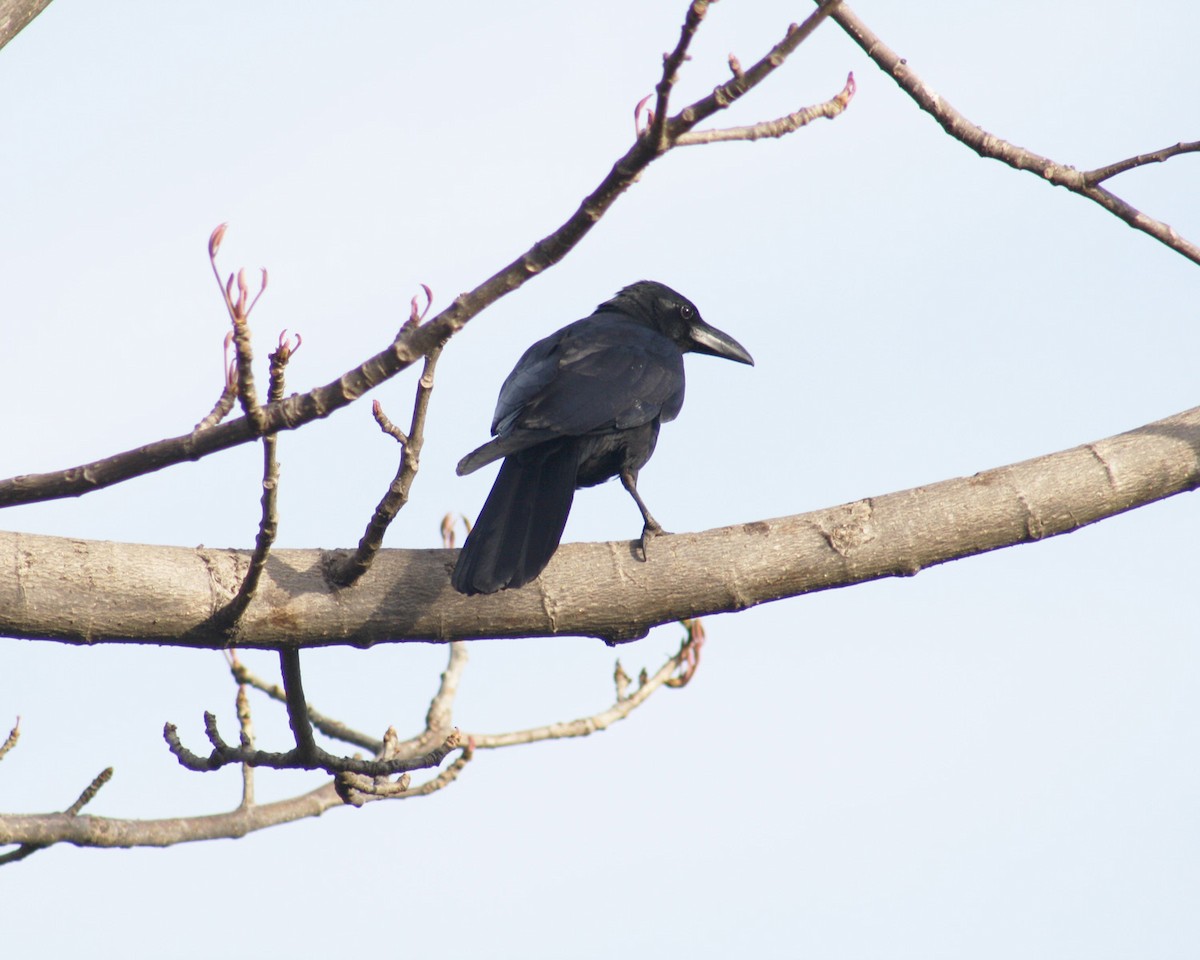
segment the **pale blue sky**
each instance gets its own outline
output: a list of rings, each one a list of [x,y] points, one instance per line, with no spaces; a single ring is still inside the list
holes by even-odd
[[[430,799],[347,810],[229,842],[127,852],[56,848],[0,872],[5,950],[13,956],[306,957],[356,947],[449,957],[1192,957],[1200,937],[1196,500],[1182,496],[1065,537],[882,582],[712,618],[700,675],[684,692],[664,691],[629,720],[592,739],[483,754],[454,787]],[[205,259],[209,230],[229,220],[222,265],[269,266],[272,286],[254,316],[260,357],[283,328],[304,334],[289,388],[324,383],[388,342],[422,281],[444,306],[564,220],[631,141],[633,104],[651,90],[686,4],[560,4],[56,3],[0,55],[0,324],[9,415],[0,418],[0,475],[60,468],[190,429],[216,399],[225,316]],[[523,348],[638,278],[667,281],[756,355],[756,368],[689,357],[689,397],[640,483],[665,527],[685,531],[798,512],[966,474],[1107,436],[1197,404],[1198,268],[1085,201],[974,155],[942,133],[831,24],[727,121],[762,120],[832,96],[853,69],[860,91],[848,113],[780,141],[683,149],[652,168],[566,262],[480,316],[444,354],[413,501],[388,535],[388,546],[435,546],[443,513],[478,511],[493,473],[455,478],[453,463],[485,438],[497,387]],[[993,133],[1082,169],[1197,137],[1196,8],[1178,0],[1143,16],[1081,4],[860,3],[855,10],[939,92]],[[233,691],[218,653],[2,642],[0,725],[22,715],[23,741],[0,765],[0,809],[61,810],[103,766],[117,771],[89,812],[125,818],[215,812],[237,805],[238,774],[186,774],[160,740],[167,719],[196,742],[205,708],[231,718]],[[77,500],[7,511],[3,527],[88,538],[248,547],[257,524],[259,450],[245,448]],[[281,547],[353,544],[395,466],[364,402],[282,440]],[[614,653],[592,639],[475,643],[456,718],[464,730],[497,731],[589,714],[609,704]],[[305,684],[315,705],[367,730],[418,727],[446,653],[437,647],[308,653]],[[748,64],[810,6],[728,0],[713,7],[680,82],[678,104],[724,80],[730,49]],[[1200,158],[1189,156],[1120,177],[1110,187],[1195,240],[1200,237]],[[566,539],[633,538],[641,519],[616,485],[579,495]],[[630,673],[659,663],[681,634],[668,627],[619,652]],[[406,422],[415,372],[376,391],[394,420]],[[314,776],[260,774],[261,799],[315,787]],[[259,736],[283,742],[284,718],[260,703]]]

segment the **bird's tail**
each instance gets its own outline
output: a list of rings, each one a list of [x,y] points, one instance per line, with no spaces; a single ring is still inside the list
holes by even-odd
[[[502,589],[520,587],[540,574],[557,549],[570,511],[576,484],[579,455],[575,438],[565,438],[511,454],[506,457],[479,516],[464,544],[451,578],[455,589],[463,594],[492,593]]]

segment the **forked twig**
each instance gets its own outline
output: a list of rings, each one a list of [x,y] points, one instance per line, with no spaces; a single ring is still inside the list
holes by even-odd
[[[890,77],[951,136],[983,157],[997,160],[1015,169],[1033,173],[1048,183],[1063,187],[1093,201],[1134,228],[1143,232],[1196,263],[1200,263],[1200,246],[1184,238],[1171,226],[1148,216],[1124,200],[1098,185],[1101,181],[1145,163],[1158,162],[1183,153],[1200,151],[1199,144],[1180,144],[1155,153],[1132,158],[1086,173],[1015,145],[990,133],[967,118],[927,84],[904,59],[882,41],[844,2],[832,11],[832,17],[886,75]]]
[[[755,64],[667,119],[670,89],[694,31],[687,23],[702,20],[703,0],[690,5],[680,42],[664,64],[658,110],[649,134],[641,135],[564,223],[467,293],[462,294],[430,321],[406,330],[382,351],[323,386],[259,409],[247,392],[249,365],[239,358],[239,394],[247,415],[185,436],[162,440],[91,463],[49,473],[0,480],[0,507],[81,495],[184,461],[189,461],[241,444],[268,433],[297,428],[344,407],[442,345],[483,310],[567,256],[621,196],[665,150],[664,139],[669,146],[708,117],[734,103],[778,69],[841,1],[826,0],[803,24],[790,26],[784,38]],[[230,283],[223,287],[230,310],[254,307],[242,293],[244,275],[235,300]]]
[[[386,531],[401,509],[407,504],[411,487],[419,469],[424,440],[424,428],[434,383],[434,372],[443,347],[437,346],[426,355],[421,375],[418,380],[409,431],[407,435],[387,418],[379,401],[373,402],[373,414],[382,431],[403,445],[396,473],[387,491],[378,504],[354,553],[328,565],[327,574],[331,582],[343,587],[351,585],[368,570],[382,545]],[[419,312],[416,296],[412,299],[410,316],[398,337],[407,331],[419,327],[432,305],[432,294],[428,286],[422,284],[426,297],[424,312]]]

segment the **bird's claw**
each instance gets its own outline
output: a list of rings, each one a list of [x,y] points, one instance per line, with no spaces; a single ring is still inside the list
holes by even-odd
[[[665,535],[668,533],[660,526],[656,524],[654,525],[645,525],[640,539],[637,543],[637,548],[635,551],[635,558],[640,562],[646,562],[648,558],[648,545],[653,538],[660,535]]]

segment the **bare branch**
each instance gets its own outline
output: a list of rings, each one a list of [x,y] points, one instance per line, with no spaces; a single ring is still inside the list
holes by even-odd
[[[280,662],[289,724],[295,739],[297,757],[305,763],[318,761],[318,752],[314,738],[312,726],[308,716],[307,704],[302,685],[299,650],[291,646],[280,649]]]
[[[612,706],[596,714],[571,721],[561,722],[514,732],[498,734],[469,734],[469,739],[477,749],[495,749],[550,740],[583,737],[606,729],[614,723],[624,719],[640,706],[657,690],[664,686],[683,686],[694,672],[694,666],[683,682],[674,682],[674,675],[682,666],[686,670],[694,643],[693,628],[688,627],[688,633],[678,653],[671,657],[650,677],[643,671],[638,688],[626,697],[623,690],[629,681],[618,663],[617,678],[624,677],[624,683],[617,679],[617,698]]]
[[[402,762],[416,741],[401,742],[393,727],[386,732],[375,761],[338,772],[333,783],[291,800],[260,806],[253,804],[252,780],[247,779],[240,807],[231,813],[205,817],[147,821],[131,821],[75,816],[112,774],[111,768],[101,773],[64,815],[0,815],[0,844],[21,843],[19,848],[0,858],[0,863],[19,861],[38,849],[62,841],[84,846],[163,846],[176,843],[238,836],[273,825],[320,814],[341,802],[355,807],[380,799],[406,799],[433,794],[454,782],[472,758],[477,747],[493,749],[594,733],[629,715],[658,688],[682,684],[673,674],[682,668],[686,679],[694,672],[695,650],[703,636],[698,623],[683,624],[688,631],[679,653],[667,660],[651,679],[643,670],[639,688],[630,696],[625,696],[620,682],[615,706],[591,717],[512,733],[467,738],[459,756],[449,767],[415,788],[407,772],[392,780],[394,774],[413,767]],[[464,644],[452,644],[449,663],[427,714],[427,732],[450,722],[449,707],[467,658]],[[244,685],[239,685],[238,711],[242,724],[242,753],[250,752],[254,743],[243,701]],[[223,749],[214,717],[206,715],[206,727],[216,749]],[[170,726],[165,735],[182,762],[186,753]],[[462,744],[457,730],[446,741],[446,747],[457,750]],[[231,667],[236,667],[236,657],[230,656]]]
[[[262,409],[258,403],[253,371],[253,353],[248,321],[250,314],[268,285],[268,273],[265,268],[261,270],[261,284],[257,293],[251,300],[244,269],[240,269],[236,275],[237,298],[233,296],[235,277],[232,273],[223,284],[215,259],[228,227],[224,222],[211,232],[208,244],[208,252],[212,271],[220,289],[233,326],[233,339],[235,348],[237,380],[237,395],[244,413],[257,435],[265,434],[265,422]]]
[[[419,796],[427,796],[440,790],[454,782],[473,756],[475,746],[469,741],[458,758],[446,769],[433,778],[413,788],[408,774],[404,774],[395,781],[384,778],[370,778],[351,773],[339,774],[335,781],[335,788],[345,803],[357,807],[371,801],[387,799],[407,799]],[[385,737],[381,759],[389,759],[397,755],[404,748],[391,727]]]
[[[734,70],[731,65],[732,79],[716,87],[711,94],[686,107],[668,122],[666,135],[672,142],[711,115],[729,106],[762,82],[783,64],[790,56],[841,4],[841,0],[818,0],[818,8],[801,25],[791,24],[786,34],[768,53],[747,70]]]
[[[14,725],[4,743],[0,747],[0,760],[17,745],[20,737],[20,718],[18,717],[15,722]]]
[[[1147,215],[1097,184],[1113,174],[1102,168],[1089,174],[1017,146],[991,134],[965,117],[918,76],[908,63],[871,31],[846,4],[842,2],[832,14],[833,18],[879,67],[899,85],[922,109],[933,117],[949,135],[966,145],[982,157],[995,159],[1016,169],[1034,173],[1050,184],[1061,186],[1095,202],[1136,229],[1140,230],[1196,263],[1200,263],[1200,246],[1180,236],[1174,228]],[[1129,160],[1114,165],[1121,172]]]
[[[426,730],[430,732],[447,731],[452,728],[452,706],[458,690],[458,686],[468,661],[467,644],[460,642],[450,643],[449,663],[441,676],[439,688],[432,699],[426,717]]]
[[[426,715],[426,728],[422,733],[398,744],[395,751],[396,756],[414,757],[428,753],[431,746],[443,741],[452,729],[451,707],[468,659],[467,644],[459,642],[450,643],[449,663],[441,676],[439,687],[432,699]],[[326,716],[308,704],[307,715],[313,726],[328,737],[366,749],[378,756],[386,749],[384,741],[354,729],[343,723]],[[240,663],[230,663],[235,677],[239,682],[257,689],[278,702],[287,703],[285,690],[278,685],[271,684],[252,673]]]
[[[271,755],[253,752],[253,734],[242,675],[244,670],[232,652],[228,658],[235,677],[239,677],[238,714],[241,727],[241,751],[246,757],[242,803],[228,814],[144,821],[75,816],[113,774],[111,768],[101,773],[65,813],[45,815],[0,815],[0,844],[21,844],[17,849],[0,857],[0,864],[18,861],[51,844],[65,842],[83,846],[161,846],[226,837],[237,837],[275,825],[317,815],[343,803],[355,806],[378,799],[405,799],[432,794],[454,782],[473,754],[473,743],[462,747],[457,730],[443,740],[445,750],[461,749],[460,755],[450,766],[428,781],[413,787],[406,771],[395,782],[388,778],[414,765],[403,761],[412,759],[411,742],[401,742],[392,728],[381,743],[376,761],[347,763],[335,782],[293,799],[260,806],[254,804],[252,759]],[[449,704],[466,661],[464,645],[452,645],[451,659],[428,713],[430,725],[449,721]],[[213,716],[205,715],[206,727],[215,747],[223,747]],[[178,737],[173,732],[167,736],[178,744]]]
[[[307,710],[309,720],[316,729],[327,737],[377,753],[382,749],[382,741],[377,737],[373,737],[353,729],[341,722],[325,715],[309,705]],[[239,661],[230,664],[235,679],[240,683],[258,690],[280,703],[286,703],[286,694],[282,686],[270,683],[254,674]]]
[[[386,417],[378,400],[373,403],[373,413],[381,429],[403,445],[399,466],[389,489],[379,503],[355,552],[339,562],[331,563],[329,573],[331,581],[341,586],[347,586],[353,583],[367,571],[382,545],[386,530],[399,512],[408,502],[411,486],[419,469],[424,440],[424,427],[433,386],[435,369],[442,350],[440,346],[433,349],[425,358],[423,370],[418,382],[409,432],[407,436]],[[414,297],[412,322],[419,323]]]
[[[311,750],[297,749],[285,752],[272,752],[234,747],[221,739],[214,714],[204,713],[206,733],[214,750],[206,757],[195,754],[183,746],[174,724],[166,723],[163,734],[169,748],[183,767],[196,772],[208,772],[232,763],[277,769],[323,770],[329,773],[351,772],[376,777],[385,777],[405,772],[439,766],[448,754],[460,746],[457,731],[451,733],[440,746],[421,756],[383,761],[333,755],[314,745]]]
[[[664,55],[662,76],[657,85],[655,106],[650,115],[650,120],[647,130],[647,138],[660,152],[670,148],[664,136],[667,124],[670,93],[677,80],[679,69],[688,57],[687,51],[708,9],[709,0],[693,0],[686,14],[679,41],[671,53]]]
[[[384,550],[354,591],[337,591],[325,581],[320,550],[275,550],[255,603],[240,623],[238,647],[276,649],[280,646],[350,645],[513,636],[587,635],[616,643],[642,636],[656,625],[883,577],[910,576],[932,565],[1065,533],[1200,485],[1200,412],[1199,407],[1104,440],[1005,467],[800,515],[750,522],[701,533],[662,536],[652,563],[637,563],[630,542],[564,545],[534,585],[483,597],[458,596],[448,583],[456,552],[445,550]],[[0,579],[0,635],[74,643],[131,642],[223,649],[225,637],[196,629],[212,609],[214,591],[235,580],[244,552],[108,543],[0,531],[0,566],[10,574]]]
[[[752,125],[715,130],[697,131],[682,134],[673,142],[677,146],[682,146],[734,141],[752,141],[763,138],[779,138],[795,131],[818,118],[832,119],[844,111],[856,92],[854,77],[850,72],[843,90],[829,100],[817,105],[811,106],[772,121],[765,121]]]
[[[235,704],[240,730],[239,742],[242,749],[249,751],[254,749],[255,741],[252,717],[246,683],[238,683]],[[248,764],[242,764],[243,787],[241,807],[245,808],[255,805],[255,777],[254,768]],[[231,665],[237,660],[236,651],[230,650],[228,654]]]
[[[1088,185],[1094,186],[1109,178],[1147,164],[1163,162],[1175,156],[1187,153],[1200,152],[1200,141],[1185,143],[1181,142],[1160,150],[1126,159],[1082,174]]]
[[[49,5],[50,0],[0,0],[0,49],[6,45]]]
[[[88,804],[105,784],[112,778],[114,771],[112,767],[108,767],[95,777],[93,781],[84,790],[73,804],[64,811],[68,816],[77,816],[84,806]]]
[[[263,471],[260,522],[255,547],[245,574],[233,599],[213,616],[211,627],[233,634],[238,622],[255,596],[261,575],[278,531],[277,501],[279,480],[277,453],[278,436],[273,434],[263,437]],[[279,335],[278,349],[269,356],[269,400],[274,403],[282,399],[285,388],[285,372],[287,364],[302,342],[298,334],[294,344],[288,339],[286,330]]]
[[[242,401],[251,414],[192,434],[158,441],[91,463],[49,473],[19,476],[0,481],[0,507],[81,495],[189,460],[195,460],[268,434],[299,427],[341,409],[445,343],[481,311],[564,259],[651,163],[665,151],[656,136],[640,136],[578,208],[561,226],[473,289],[461,295],[428,323],[408,327],[384,350],[328,384],[259,409],[243,392]],[[670,142],[708,116],[736,101],[780,66],[841,1],[826,0],[802,25],[790,28],[786,37],[755,65],[667,121],[664,135]],[[226,299],[236,309],[245,297],[235,301],[229,288]],[[689,7],[689,19],[703,0]],[[687,53],[681,34],[680,57]]]
[[[0,866],[21,861],[39,850],[44,848],[47,844],[29,843],[23,843],[16,849],[4,854],[0,855]]]
[[[206,816],[148,820],[128,820],[84,815],[72,817],[64,813],[48,815],[7,815],[0,817],[0,844],[21,843],[39,848],[61,842],[92,847],[168,846],[185,842],[241,837],[258,830],[308,817],[317,816],[332,808],[343,805],[330,782],[302,796],[273,803],[239,808],[227,813]]]
[[[19,849],[0,858],[0,863],[20,860],[34,851],[58,842],[107,847],[161,846],[226,837],[237,837],[274,825],[317,815],[343,803],[356,806],[378,799],[405,799],[430,795],[454,783],[479,746],[493,749],[566,737],[584,736],[602,730],[639,707],[654,691],[670,683],[672,674],[684,664],[693,633],[678,654],[667,661],[652,678],[644,678],[638,690],[606,711],[589,718],[508,734],[470,737],[457,760],[432,779],[413,788],[406,772],[396,781],[388,781],[389,773],[342,772],[335,781],[300,797],[260,806],[244,801],[238,809],[226,814],[152,821],[135,821],[65,815],[0,815],[0,843],[22,843]],[[464,644],[452,645],[451,659],[429,712],[430,728],[441,722],[466,660]],[[390,729],[379,752],[384,765],[403,754],[405,745]],[[97,778],[70,810],[77,812],[111,773],[111,769]],[[206,717],[210,729],[215,729],[215,721]]]
[[[225,419],[232,410],[237,399],[237,366],[236,361],[231,361],[229,355],[230,348],[233,342],[233,334],[231,330],[226,335],[224,341],[223,367],[224,375],[223,389],[212,409],[204,418],[196,424],[194,430],[199,431],[215,425]]]
[[[96,776],[75,801],[63,813],[39,817],[32,815],[35,819],[40,819],[71,822],[75,820],[82,808],[94,798],[98,792],[113,776],[113,768],[109,767]],[[39,842],[25,838],[17,839],[17,835],[10,837],[5,835],[3,824],[6,818],[0,816],[0,845],[19,842],[20,846],[16,849],[0,856],[0,865],[18,862],[50,844],[58,841],[54,839]]]
[[[432,779],[396,795],[396,799],[401,799],[428,796],[444,788],[454,782],[465,767],[473,758],[475,745],[472,741],[468,741],[458,758],[449,766]]]
[[[675,688],[681,688],[689,684],[694,677],[699,667],[701,649],[706,639],[706,634],[701,620],[697,618],[681,621],[686,631],[686,637],[680,652],[681,664],[681,673],[677,676],[673,676],[665,681],[666,685]]]

